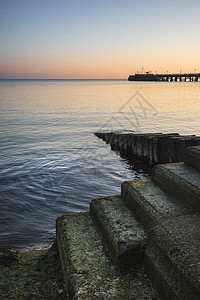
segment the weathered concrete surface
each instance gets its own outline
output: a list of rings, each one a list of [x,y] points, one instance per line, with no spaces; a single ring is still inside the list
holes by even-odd
[[[98,228],[100,228],[110,248],[112,257],[117,266],[130,265],[136,266],[140,265],[143,258],[144,250],[147,243],[147,235],[142,225],[136,219],[133,214],[128,208],[123,201],[120,196],[109,196],[111,197],[106,197],[95,199],[91,202],[90,207],[90,212],[92,217],[96,223]]]
[[[124,133],[113,132],[105,133],[98,132],[94,134],[105,141],[111,145],[111,149],[119,151],[121,156],[134,159],[134,160],[141,159],[145,161],[148,164],[152,166],[158,163],[180,162],[183,161],[183,153],[185,148],[189,146],[200,145],[200,138],[194,135],[180,135],[177,133],[161,134],[163,133],[149,133],[139,134],[126,132]]]
[[[182,162],[183,160],[183,153],[185,148],[191,145],[195,145],[197,141],[196,142],[196,137],[195,135],[191,135],[189,136],[171,136],[167,141],[166,149],[168,154],[168,160],[166,161],[159,161],[159,163],[164,163],[171,162],[169,163],[176,162]]]
[[[155,134],[149,135],[149,141],[148,145],[145,146],[147,147],[146,152],[148,153],[147,158],[147,162],[151,165],[153,165],[157,163],[164,163],[169,162],[170,156],[169,140],[174,137],[178,137],[179,135],[178,133],[174,133],[164,134],[160,133],[162,134]]]
[[[181,202],[185,203],[189,207],[193,208],[196,211],[200,211],[200,172],[196,169],[183,163],[174,163],[176,164],[171,164],[157,165],[153,168],[152,173],[152,178],[153,182],[159,186],[165,191],[177,198]]]
[[[94,299],[117,299],[115,300],[124,299],[150,299],[154,300],[159,299],[155,291],[152,287],[151,283],[146,276],[142,269],[136,270],[126,273],[120,273],[115,267],[109,255],[107,248],[103,247],[101,235],[100,234],[95,227],[94,223],[88,213],[78,213],[80,214],[64,215],[57,219],[57,239],[66,286],[68,286],[69,294],[69,299],[85,299],[89,300]]]
[[[153,165],[157,161],[171,161],[183,159],[183,151],[185,161],[198,168],[194,168],[184,163],[172,163],[157,165],[152,169],[152,180],[143,180],[127,181],[122,184],[121,196],[112,196],[95,199],[91,202],[90,212],[62,216],[57,219],[57,240],[66,288],[69,292],[69,299],[157,299],[157,296],[144,272],[145,269],[148,276],[160,294],[163,299],[193,300],[200,299],[200,217],[199,213],[200,207],[200,173],[198,169],[200,147],[191,147],[184,150],[188,145],[199,143],[200,139],[194,136],[180,136],[176,134],[142,134],[138,135],[131,133],[122,134],[118,133],[98,134],[122,155],[141,157]],[[129,267],[122,269],[116,267],[124,265]]]
[[[160,218],[167,218],[173,216],[185,215],[192,212],[192,210],[188,208],[183,204],[178,201],[173,197],[169,195],[157,186],[150,180],[136,180],[132,181],[127,181],[122,184],[121,195],[122,198],[128,206],[147,227],[154,221],[159,221]]]
[[[145,254],[145,266],[149,276],[152,280],[164,299],[180,299],[195,300],[200,299],[200,247],[199,249],[200,241],[200,220],[199,215],[189,215],[187,216],[182,216],[163,220],[162,225],[160,223],[153,226],[149,233],[149,242]]]
[[[189,147],[185,149],[184,153],[183,160],[186,164],[190,165],[200,170],[200,146],[192,146],[194,147]]]

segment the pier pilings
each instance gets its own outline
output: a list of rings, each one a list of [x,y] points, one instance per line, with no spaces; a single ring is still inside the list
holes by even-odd
[[[200,73],[186,73],[182,74],[157,74],[157,75],[160,79],[161,81],[174,82],[172,81],[178,82],[178,81],[180,82],[184,81],[184,82],[188,81],[191,82],[195,81],[196,82],[200,81]]]

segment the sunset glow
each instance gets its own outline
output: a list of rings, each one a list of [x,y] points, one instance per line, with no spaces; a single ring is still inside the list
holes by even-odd
[[[164,73],[168,71],[172,73],[200,71],[200,42],[199,35],[200,21],[199,17],[200,9],[200,2],[196,0],[186,1],[146,1],[115,0],[97,2],[88,0],[84,1],[77,0],[73,1],[60,0],[56,1],[48,0],[38,1],[17,1],[12,0],[8,1],[0,1],[0,24],[1,28],[0,37],[0,78],[61,78],[65,79],[98,78],[127,78],[129,74],[145,71]]]

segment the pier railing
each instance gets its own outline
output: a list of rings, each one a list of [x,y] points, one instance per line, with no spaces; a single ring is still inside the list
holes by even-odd
[[[157,74],[158,78],[159,76],[162,81],[188,81],[193,82],[193,81],[197,82],[200,81],[200,73],[185,73],[183,74]]]

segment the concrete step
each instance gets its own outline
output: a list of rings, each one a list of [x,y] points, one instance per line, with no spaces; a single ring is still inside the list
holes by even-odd
[[[153,182],[161,187],[165,191],[174,196],[181,202],[185,203],[189,207],[193,208],[196,211],[200,211],[200,173],[198,169],[194,168],[183,163],[175,163],[171,164],[157,165],[152,169],[152,178]]]
[[[112,257],[117,266],[130,265],[139,266],[143,258],[144,250],[147,243],[148,238],[146,233],[143,227],[136,218],[130,210],[129,210],[120,196],[111,196],[109,197],[105,197],[93,200],[90,205],[90,212],[98,228],[100,228],[107,243],[108,243]]]
[[[193,146],[191,147],[187,147],[184,152],[183,157],[184,162],[189,165],[194,167],[200,170],[200,146]]]
[[[195,300],[200,299],[200,234],[199,230],[200,226],[200,220],[199,215],[190,215],[186,216],[174,217],[163,220],[162,225],[160,224],[154,225],[149,232],[149,241],[145,252],[144,265],[147,272],[163,299],[171,300],[175,299],[184,300]]]
[[[79,214],[63,215],[57,219],[57,241],[64,277],[65,283],[68,289],[69,295],[69,299],[107,299],[114,299],[118,300],[122,299],[155,299],[159,299],[149,280],[142,269],[134,270],[124,273],[120,273],[115,267],[109,255],[107,248],[103,247],[102,238],[93,221],[89,214],[90,213],[77,213]]]
[[[172,216],[176,216],[189,214],[193,211],[189,208],[186,208],[184,204],[180,203],[173,197],[166,193],[157,186],[150,180],[135,180],[133,181],[127,181],[122,184],[122,188],[121,193],[122,198],[128,206],[146,226],[149,226],[153,221],[157,221],[161,218],[167,218]]]

